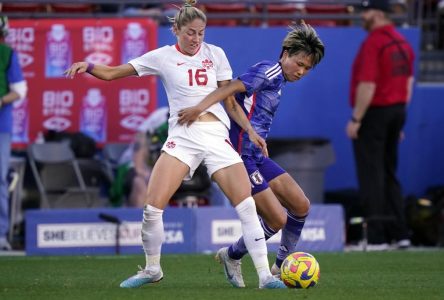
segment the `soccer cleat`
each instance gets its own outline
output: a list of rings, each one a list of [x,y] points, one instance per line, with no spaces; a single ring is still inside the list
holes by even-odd
[[[144,269],[139,266],[139,270],[136,275],[132,276],[129,278],[123,281],[120,285],[121,288],[137,288],[145,284],[158,282],[163,279],[163,273],[161,268],[159,266],[159,269],[155,271],[153,270],[148,270]]]
[[[260,289],[283,289],[288,287],[282,282],[282,281],[277,278],[273,276],[270,276],[266,281],[259,286]]]
[[[233,287],[243,288],[245,285],[242,275],[241,266],[241,261],[232,259],[228,255],[228,247],[225,247],[218,250],[215,258],[219,263],[223,264],[224,268],[225,275],[227,279]]]

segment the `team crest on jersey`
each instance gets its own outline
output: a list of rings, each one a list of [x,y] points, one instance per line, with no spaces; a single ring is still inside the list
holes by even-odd
[[[250,175],[251,180],[255,185],[259,185],[263,183],[263,181],[264,181],[262,176],[260,172],[258,171],[260,170],[257,170],[251,174]]]
[[[213,68],[213,62],[207,58],[207,60],[206,58],[203,62],[202,60],[202,65],[204,68],[208,70],[208,69]]]
[[[166,147],[170,149],[176,148],[175,147],[176,145],[174,141],[169,141],[168,143],[167,141]]]

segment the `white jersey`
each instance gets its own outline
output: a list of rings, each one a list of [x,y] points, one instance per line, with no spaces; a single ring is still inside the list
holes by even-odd
[[[169,122],[170,128],[176,124],[178,119],[178,112],[182,109],[196,105],[206,96],[217,88],[217,81],[232,80],[232,71],[224,51],[220,48],[203,42],[198,52],[193,56],[189,56],[182,53],[177,45],[165,46],[149,52],[129,62],[135,69],[139,76],[154,75],[159,76],[165,88],[168,99],[170,110],[170,117]],[[212,113],[217,117],[229,128],[230,126],[230,121],[221,103],[217,103],[205,110]]]

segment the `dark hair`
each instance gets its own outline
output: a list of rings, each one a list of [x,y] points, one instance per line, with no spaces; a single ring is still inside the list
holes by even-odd
[[[198,18],[205,22],[206,24],[207,20],[206,15],[199,9],[195,7],[197,0],[184,0],[184,4],[175,15],[173,18],[170,18],[170,21],[179,29],[189,23]]]
[[[283,41],[282,45],[282,49],[280,57],[282,57],[284,50],[288,51],[289,56],[291,56],[303,52],[310,56],[312,56],[313,60],[313,66],[317,65],[320,62],[324,55],[324,45],[314,29],[303,21],[302,20],[300,24],[291,26],[291,31],[287,35]]]
[[[361,7],[364,9],[374,9],[382,11],[386,13],[388,13],[391,11],[390,2],[389,0],[363,0],[361,3]]]

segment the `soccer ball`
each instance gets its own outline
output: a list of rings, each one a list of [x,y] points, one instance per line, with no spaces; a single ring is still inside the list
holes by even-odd
[[[290,288],[307,288],[315,286],[319,280],[320,276],[320,269],[319,264],[315,258],[315,257],[308,253],[302,252],[295,252],[287,256],[287,257],[283,262],[281,266],[281,278],[285,285]]]

